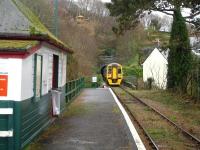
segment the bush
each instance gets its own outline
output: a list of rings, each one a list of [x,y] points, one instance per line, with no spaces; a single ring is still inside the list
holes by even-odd
[[[124,76],[134,76],[138,78],[141,78],[142,76],[142,68],[139,66],[134,66],[130,67],[124,66],[123,68],[123,72]]]

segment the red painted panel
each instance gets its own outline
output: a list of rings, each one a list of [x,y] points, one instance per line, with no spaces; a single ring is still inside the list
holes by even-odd
[[[29,56],[31,55],[41,48],[41,43],[37,45],[33,47],[32,47],[26,51],[22,52],[18,51],[20,52],[1,52],[0,50],[0,58],[15,58],[24,59]]]
[[[0,75],[0,96],[7,96],[8,82],[8,75]]]

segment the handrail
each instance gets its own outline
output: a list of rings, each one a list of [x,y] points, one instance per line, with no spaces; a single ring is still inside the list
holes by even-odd
[[[84,86],[84,78],[79,78],[77,79],[76,79],[69,81],[66,83],[66,87],[65,92],[66,102],[68,102],[74,98],[79,94],[81,90]]]

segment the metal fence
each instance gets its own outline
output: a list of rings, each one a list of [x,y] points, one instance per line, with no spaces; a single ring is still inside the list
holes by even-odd
[[[0,126],[0,150],[21,150],[31,142],[32,142],[34,138],[40,134],[42,130],[43,130],[55,119],[51,114],[53,109],[51,98],[53,97],[51,91],[47,94],[42,96],[39,101],[34,101],[30,98],[21,102],[1,100],[0,103],[0,121],[1,119]],[[66,107],[66,103],[68,104],[79,94],[81,90],[84,86],[84,78],[79,78],[79,79],[67,82],[65,86],[60,89],[61,94],[59,98],[61,103],[57,103],[58,108],[60,108],[62,113]]]
[[[84,78],[78,78],[80,79],[73,80],[66,83],[66,90],[65,88],[66,93],[65,91],[66,95],[65,93],[66,101],[67,103],[78,95],[83,87],[84,87]]]
[[[102,76],[101,74],[96,74],[98,75],[84,77],[84,87],[87,88],[96,88],[101,86],[103,81]],[[95,82],[92,81],[92,78],[95,77],[97,78],[97,81]]]

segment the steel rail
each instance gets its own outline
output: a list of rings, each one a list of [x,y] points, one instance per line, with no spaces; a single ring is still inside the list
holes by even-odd
[[[167,117],[155,108],[149,105],[142,100],[137,97],[130,92],[125,89],[121,86],[119,87],[131,96],[138,101],[152,110],[156,113],[160,115],[160,116],[171,124],[180,131],[181,131],[184,136],[185,134],[185,137],[189,138],[193,141],[200,146],[200,139],[199,139],[184,129],[174,122],[172,121]]]
[[[155,150],[159,150],[158,146],[156,144],[148,133],[136,118],[128,107],[121,99],[113,89],[114,88],[111,88],[119,100],[120,102],[124,107],[127,111],[128,113],[134,121],[134,122],[138,123],[137,124],[140,128],[146,138],[149,142],[149,146],[151,146],[151,148]]]

